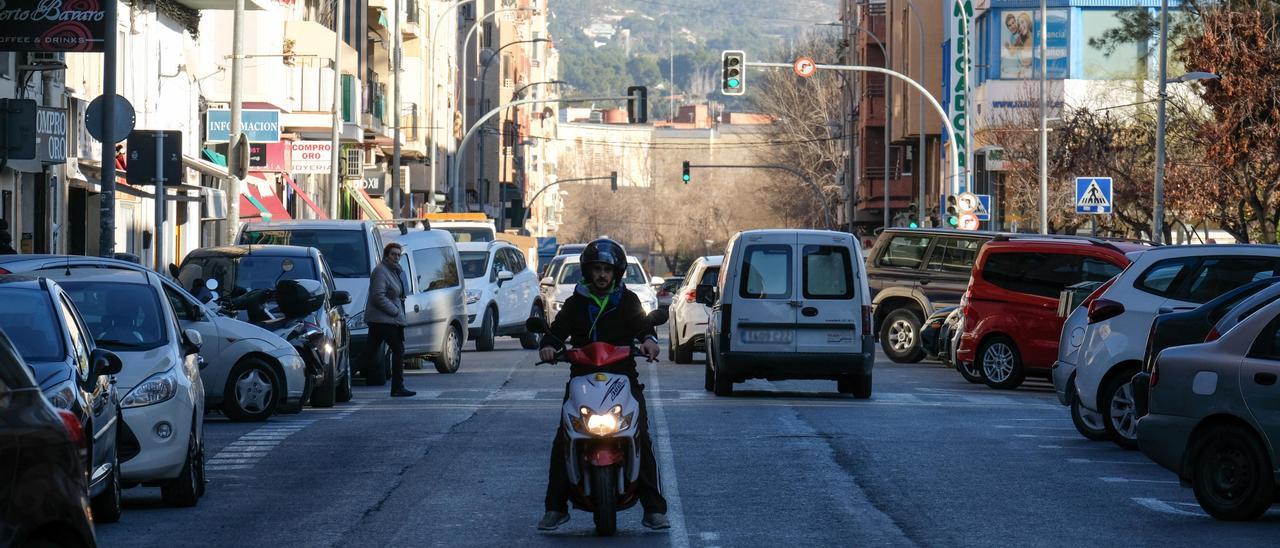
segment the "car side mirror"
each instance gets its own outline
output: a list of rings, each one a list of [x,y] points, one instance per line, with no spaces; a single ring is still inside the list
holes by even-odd
[[[665,278],[655,276],[650,278],[650,285],[656,288],[656,287],[660,286],[665,282]]]
[[[540,334],[545,333],[550,329],[545,319],[538,317],[531,317],[526,322],[526,329],[530,332]]]
[[[202,335],[197,331],[193,329],[187,329],[183,331],[183,341],[186,348],[186,354],[188,355],[198,353],[203,344]]]
[[[514,279],[514,273],[506,270],[498,272],[498,282],[501,283]]]
[[[714,306],[716,299],[716,286],[711,284],[699,284],[696,289],[695,298],[695,302],[708,306]]]
[[[541,279],[540,284],[542,286],[549,287],[554,285],[554,281],[552,277],[546,276]]]
[[[345,291],[334,291],[331,297],[331,303],[335,306],[343,306],[352,302],[349,292]]]
[[[89,356],[91,367],[91,377],[119,374],[122,370],[122,361],[115,353],[102,349],[94,349]]]

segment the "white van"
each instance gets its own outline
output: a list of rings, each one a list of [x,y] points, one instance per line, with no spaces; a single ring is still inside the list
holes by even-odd
[[[861,399],[871,397],[874,342],[871,327],[868,285],[860,243],[851,234],[818,230],[771,229],[746,231],[736,234],[729,242],[717,285],[699,285],[696,292],[697,301],[712,307],[707,329],[708,360],[704,387],[718,396],[731,396],[734,383],[753,378],[773,380],[796,379],[836,379],[839,391]]]
[[[399,243],[402,247],[401,267],[409,277],[410,285],[406,289],[405,305],[407,321],[405,333],[405,357],[429,357],[439,373],[455,373],[461,364],[461,349],[467,338],[467,316],[464,285],[459,254],[452,235],[446,231],[437,229],[423,230],[382,230],[383,241]]]

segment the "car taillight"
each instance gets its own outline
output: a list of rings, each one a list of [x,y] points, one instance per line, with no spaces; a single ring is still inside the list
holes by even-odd
[[[1158,384],[1159,379],[1158,364],[1153,364],[1152,370],[1149,375],[1148,385],[1148,389],[1153,388]]]
[[[962,296],[960,302],[961,314],[966,317],[970,316],[971,309],[970,306],[970,295],[967,290]]]
[[[1210,329],[1204,341],[1205,342],[1211,342],[1217,340],[1221,335],[1215,327]]]
[[[686,302],[690,303],[694,303],[696,300],[696,289],[691,289],[685,293]]]
[[[864,305],[862,308],[862,336],[870,336],[872,333],[872,308],[868,305]]]
[[[63,409],[58,409],[57,412],[68,434],[75,445],[80,449],[86,449],[87,447],[82,425],[77,416],[69,410]]]
[[[11,272],[6,269],[2,268],[0,268],[0,275],[9,274],[11,274]]]
[[[1094,324],[1112,318],[1124,313],[1125,309],[1121,303],[1107,299],[1103,299],[1099,298],[1090,303],[1088,309],[1088,324]]]

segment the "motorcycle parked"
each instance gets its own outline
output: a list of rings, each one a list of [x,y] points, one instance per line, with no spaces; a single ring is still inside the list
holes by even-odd
[[[571,484],[570,501],[575,508],[592,512],[598,536],[611,536],[617,531],[616,514],[633,506],[638,502],[637,490],[640,472],[640,455],[636,437],[639,431],[639,405],[632,395],[629,378],[625,375],[610,372],[610,366],[621,364],[641,354],[635,346],[621,347],[601,342],[594,342],[581,347],[560,351],[554,359],[536,364],[554,364],[563,360],[580,369],[592,368],[594,372],[572,376],[569,382],[569,396],[562,408],[562,421],[569,438],[565,464]],[[526,326],[529,332],[552,337],[545,319],[529,318]],[[647,319],[652,326],[666,323],[668,315],[663,309],[649,313]]]

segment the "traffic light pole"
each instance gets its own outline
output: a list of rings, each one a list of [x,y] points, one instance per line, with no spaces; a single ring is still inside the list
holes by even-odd
[[[869,72],[889,75],[905,82],[910,85],[926,98],[931,106],[935,109],[946,126],[950,135],[955,135],[956,131],[944,109],[924,86],[904,74],[891,70],[879,67],[854,65],[831,65],[817,64],[817,69],[859,72]],[[952,195],[961,192],[961,174],[955,141],[953,138],[947,141],[951,149],[950,160],[952,174],[951,179]],[[747,62],[745,66],[761,68],[793,68],[794,63]]]
[[[816,194],[822,205],[825,220],[828,230],[833,229],[833,224],[826,197],[819,186],[809,177],[802,172],[794,168],[788,166],[776,164],[697,164],[687,163],[688,168],[757,169],[774,169],[789,172],[802,180],[812,187]]]

